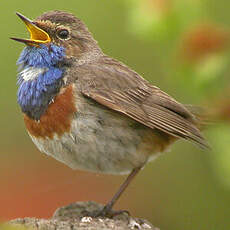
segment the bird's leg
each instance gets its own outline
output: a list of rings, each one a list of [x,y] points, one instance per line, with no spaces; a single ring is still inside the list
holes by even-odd
[[[113,214],[110,214],[112,209],[112,208],[116,202],[128,186],[133,179],[135,177],[142,167],[143,166],[135,168],[134,168],[124,182],[120,187],[119,189],[115,194],[111,200],[107,203],[98,215],[99,216],[113,216]],[[120,213],[119,210],[117,214],[115,211],[115,215]]]

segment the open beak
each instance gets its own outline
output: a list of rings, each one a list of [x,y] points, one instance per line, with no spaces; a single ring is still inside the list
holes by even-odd
[[[37,26],[36,26],[34,22],[32,22],[32,21],[21,14],[17,12],[17,16],[24,22],[27,28],[30,33],[30,38],[31,39],[10,38],[16,41],[24,43],[27,45],[34,46],[38,46],[41,44],[43,44],[50,43],[51,39],[49,35],[45,31],[41,29]]]

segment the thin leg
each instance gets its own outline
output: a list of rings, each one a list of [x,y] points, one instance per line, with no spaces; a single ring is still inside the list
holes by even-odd
[[[118,191],[117,191],[113,197],[106,205],[103,209],[101,213],[99,214],[105,216],[107,215],[105,214],[108,214],[112,209],[112,208],[116,202],[128,186],[133,179],[135,177],[142,167],[137,167],[139,168],[134,168],[132,171],[121,186],[120,187]]]

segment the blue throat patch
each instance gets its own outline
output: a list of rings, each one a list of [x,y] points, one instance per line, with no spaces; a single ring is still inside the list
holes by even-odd
[[[65,56],[65,49],[61,47],[51,44],[50,46],[42,45],[38,47],[27,46],[22,52],[17,62],[19,66],[18,83],[17,81],[18,87],[17,100],[21,108],[22,112],[26,113],[29,117],[35,120],[40,120],[40,118],[54,98],[59,91],[63,83],[64,68],[59,67]]]

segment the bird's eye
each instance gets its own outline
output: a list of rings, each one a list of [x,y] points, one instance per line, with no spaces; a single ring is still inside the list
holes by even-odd
[[[66,29],[61,29],[63,30],[59,30],[57,33],[57,34],[59,38],[64,40],[69,38],[69,31]]]

